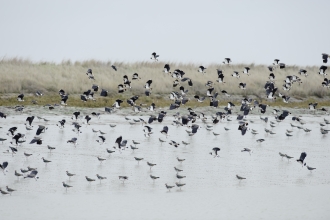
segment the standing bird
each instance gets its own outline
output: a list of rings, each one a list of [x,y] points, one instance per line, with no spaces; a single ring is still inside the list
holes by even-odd
[[[150,168],[150,171],[152,167],[157,165],[149,162],[147,162],[147,164]]]
[[[62,183],[64,188],[65,186],[66,190],[67,192],[67,188],[73,187],[72,186],[67,184],[63,181]]]
[[[86,180],[90,183],[94,181],[96,180],[91,178],[90,178],[86,176],[85,175]]]
[[[42,158],[41,158],[46,165],[51,162],[53,161],[51,161],[46,159],[45,160],[43,156]]]
[[[247,179],[238,175],[236,175],[237,179],[241,180],[240,181],[245,179]]]
[[[304,161],[307,155],[305,152],[302,152],[299,159],[296,161],[302,164],[302,166],[305,166],[306,164],[307,163],[304,164]]]
[[[100,180],[100,184],[103,179],[107,179],[107,177],[101,176],[98,174],[96,174],[97,178]]]
[[[67,176],[69,177],[69,182],[71,178],[72,177],[76,175],[76,174],[71,173],[68,171],[66,171]]]
[[[150,174],[150,178],[154,180],[152,181],[154,181],[159,178],[159,177],[151,175]]]
[[[187,184],[183,183],[176,182],[177,187],[179,187],[181,191],[181,187],[182,187]]]
[[[171,191],[169,190],[175,186],[173,185],[169,185],[166,183],[165,185],[168,190]]]
[[[312,173],[312,170],[317,169],[309,166],[307,166],[307,169],[311,171]]]

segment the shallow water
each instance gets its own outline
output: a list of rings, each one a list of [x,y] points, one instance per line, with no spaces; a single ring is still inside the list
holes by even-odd
[[[295,219],[303,217],[307,219],[329,219],[330,213],[329,203],[330,181],[330,157],[329,136],[321,134],[319,122],[323,122],[323,117],[305,115],[301,117],[307,122],[303,127],[313,130],[308,133],[293,127],[293,137],[287,137],[284,130],[291,129],[291,116],[272,129],[277,134],[271,135],[265,133],[264,128],[270,129],[270,125],[260,120],[258,116],[247,116],[255,123],[249,123],[249,128],[258,130],[259,134],[254,136],[249,131],[243,137],[237,129],[239,123],[234,119],[230,122],[224,121],[214,126],[214,130],[207,132],[205,123],[197,122],[202,128],[193,136],[188,136],[186,127],[178,127],[170,125],[174,117],[168,116],[163,123],[154,122],[150,125],[154,132],[149,139],[144,136],[142,124],[131,125],[120,115],[102,115],[100,119],[92,118],[90,125],[83,125],[81,134],[77,135],[72,129],[70,116],[44,116],[51,121],[47,123],[34,119],[34,131],[26,131],[24,124],[27,114],[10,116],[6,119],[0,119],[1,125],[0,136],[9,138],[6,134],[10,127],[17,126],[18,132],[26,134],[28,141],[18,148],[18,152],[14,157],[3,152],[8,149],[9,142],[0,145],[1,151],[0,162],[9,161],[7,176],[0,174],[0,187],[10,186],[18,191],[9,196],[1,196],[2,203],[0,210],[5,219],[22,219],[30,215],[35,219],[66,219],[73,218],[86,219],[92,217],[98,218],[129,219],[133,218],[148,219],[218,219],[222,217],[228,219],[243,217],[266,219]],[[128,146],[135,140],[141,142],[133,153],[129,147],[120,153],[117,149],[110,157],[105,148],[112,148],[116,139],[121,135],[128,140]],[[29,166],[38,168],[39,181],[14,177],[14,171]],[[182,175],[187,176],[180,181],[187,184],[181,190],[176,187],[169,192],[165,187],[165,183],[173,185],[177,180],[174,166],[183,169]],[[46,125],[49,129],[41,135],[44,141],[42,145],[28,144],[33,137],[39,124]],[[312,173],[296,162],[302,152],[308,153],[305,161],[309,166],[317,168]],[[92,132],[92,128],[105,132],[106,142],[102,145],[96,142],[98,136]],[[84,176],[96,178],[96,173],[108,178],[101,183],[97,180],[89,185]],[[213,147],[221,147],[220,157],[215,158],[209,154]],[[59,129],[55,124],[62,119],[67,119],[65,129]],[[66,142],[73,137],[79,138],[77,148]],[[164,125],[169,125],[169,138],[160,133]],[[290,162],[278,155],[279,151],[294,157]],[[118,175],[125,175],[130,178],[124,184],[118,180]],[[169,139],[180,143],[180,147],[176,148],[168,144]],[[70,182],[65,172],[67,170],[76,174]],[[62,180],[73,186],[66,192],[62,184]],[[158,164],[150,170],[145,161]],[[245,147],[251,148],[252,154],[240,151]],[[57,147],[50,155],[47,145]],[[132,119],[140,117],[147,121],[148,116],[128,116]],[[34,154],[26,160],[23,151]],[[181,165],[176,159],[177,156],[186,159]],[[53,161],[46,166],[41,157]],[[235,174],[248,178],[239,182]],[[101,164],[98,160],[97,156],[108,159]],[[154,181],[150,178],[150,174],[161,177]],[[144,157],[143,161],[139,163],[133,157]],[[260,143],[255,141],[260,138],[264,138],[266,142]],[[166,139],[166,143],[161,144],[157,138]],[[185,147],[180,141],[186,141],[191,144]],[[114,128],[109,127],[109,123],[118,125]],[[221,134],[213,136],[212,131]],[[232,130],[225,131],[224,126]]]

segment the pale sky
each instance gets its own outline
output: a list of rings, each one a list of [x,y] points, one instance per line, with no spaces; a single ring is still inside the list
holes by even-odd
[[[24,0],[20,1],[12,0],[1,0],[0,15],[0,59],[15,57],[25,58],[35,61],[49,61],[60,62],[65,59],[76,60],[80,61],[90,59],[105,61],[148,61],[152,52],[156,52],[160,55],[159,60],[173,62],[194,62],[203,65],[214,62],[221,63],[225,57],[231,57],[234,63],[245,63],[270,64],[276,58],[289,65],[322,65],[321,53],[330,53],[330,0],[315,1],[309,0],[285,1],[239,1],[235,0],[217,1],[189,1],[169,0],[165,1],[149,0],[76,1],[62,0],[48,1]]]

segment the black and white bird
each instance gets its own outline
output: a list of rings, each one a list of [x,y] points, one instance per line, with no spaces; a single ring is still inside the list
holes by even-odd
[[[298,73],[302,76],[308,77],[306,76],[308,75],[306,70],[304,69],[300,69]]]
[[[129,80],[127,75],[124,75],[123,78],[124,86],[127,88],[131,88],[131,82]]]
[[[12,157],[15,153],[16,155],[17,149],[17,148],[9,146],[10,149],[12,153]]]
[[[168,185],[166,182],[165,185],[166,187],[170,192],[171,188],[176,187],[173,185]]]
[[[139,73],[134,73],[132,77],[132,80],[137,80],[141,79],[138,74]]]
[[[249,76],[250,75],[249,70],[250,72],[250,68],[248,67],[244,67],[243,73],[248,75]]]
[[[203,66],[199,66],[198,71],[198,72],[202,73],[206,73],[205,70],[208,69]]]
[[[78,140],[75,136],[74,138],[71,138],[71,139],[67,141],[67,143],[71,143],[72,144],[76,147],[77,143],[77,139]]]
[[[126,88],[122,85],[124,84],[119,84],[118,87],[118,93],[122,93],[126,91]]]
[[[127,103],[131,106],[135,106],[135,102],[139,99],[139,96],[137,95],[135,96],[134,96],[129,99],[127,99]]]
[[[51,162],[53,161],[48,160],[43,157],[41,158],[46,165]]]
[[[302,164],[303,167],[304,165],[305,167],[306,163],[304,163],[304,161],[307,155],[305,152],[302,152],[299,159],[296,161]]]
[[[243,90],[247,89],[246,88],[246,83],[239,83],[239,86],[238,87]]]
[[[120,107],[121,103],[123,103],[123,101],[119,99],[117,99],[113,105],[111,106],[117,108],[118,108],[122,107],[121,106]]]
[[[230,64],[230,62],[232,62],[230,58],[225,58],[223,62],[223,64]]]
[[[325,71],[327,70],[327,66],[322,65],[319,69],[319,75],[321,75],[326,76],[327,74]]]
[[[243,148],[245,149],[241,150],[241,152],[247,152],[251,155],[252,150],[248,148]]]
[[[222,70],[218,69],[217,68],[218,79],[216,81],[220,83],[225,83],[224,80],[224,73],[223,75]]]
[[[200,97],[197,95],[195,95],[194,98],[199,102],[204,102],[205,98],[206,97]]]
[[[38,128],[36,132],[36,135],[40,135],[40,134],[45,132],[48,128],[42,125],[38,125]]]
[[[231,73],[231,76],[238,79],[239,77],[240,79],[240,76],[238,72],[236,71],[234,71],[232,75]]]
[[[122,180],[124,184],[125,180],[128,180],[128,177],[126,176],[119,176],[119,180]]]
[[[281,60],[277,59],[274,59],[274,63],[273,64],[275,67],[279,65],[279,61]]]
[[[183,86],[179,86],[181,87],[179,88],[181,92],[181,93],[184,97],[188,92],[188,90],[185,90]]]
[[[167,73],[171,73],[170,70],[170,65],[169,64],[165,64],[164,67],[163,72]]]
[[[13,135],[15,136],[11,139],[15,140],[15,145],[17,146],[19,142],[19,141],[21,138],[25,138],[25,135],[20,133],[15,134],[17,135]],[[12,141],[11,144],[13,144]]]
[[[279,92],[279,97],[281,97],[284,103],[288,103],[288,102],[290,98],[289,96],[286,96],[280,93]]]
[[[97,142],[101,144],[101,145],[105,143],[106,138],[103,136],[98,136],[99,138],[100,139],[96,140]]]
[[[181,82],[183,82],[187,81],[189,86],[192,87],[193,85],[193,83],[191,79],[186,77],[182,79],[181,78]]]
[[[248,128],[247,129],[248,123],[243,123],[239,125],[238,130],[240,130],[242,135],[245,135]]]
[[[64,128],[64,126],[66,122],[65,118],[64,120],[63,118],[60,122],[59,120],[59,124],[55,124],[60,128]]]
[[[144,88],[147,89],[153,89],[151,88],[152,80],[148,80],[145,85]]]
[[[270,73],[269,77],[268,77],[270,81],[274,81],[275,79],[275,75],[272,73]]]
[[[0,113],[0,118],[5,118],[6,120],[7,115],[5,113],[1,112]]]
[[[154,180],[152,181],[154,181],[159,178],[161,178],[153,175],[150,175],[150,178]]]
[[[177,148],[177,147],[181,144],[176,142],[172,140],[168,143],[171,145],[172,145]]]
[[[8,132],[9,131],[8,135],[14,136],[15,132],[17,131],[17,127],[13,127],[9,128]]]
[[[32,170],[28,175],[23,178],[34,178],[36,180],[40,177],[37,177],[38,171],[36,170]]]
[[[236,174],[237,179],[241,181],[242,180],[246,179],[247,178],[237,175]]]
[[[317,103],[309,103],[309,109],[311,110],[315,110],[317,105],[319,104]]]
[[[283,63],[279,63],[280,70],[281,69],[283,69],[287,66]]]
[[[182,187],[186,185],[185,183],[176,182],[177,187],[179,187],[181,191],[181,186]]]
[[[117,71],[117,67],[115,65],[111,65],[112,69],[116,71]]]
[[[322,57],[323,63],[327,63],[328,61],[329,56],[330,57],[328,54],[324,53],[322,53]]]
[[[60,104],[64,106],[65,106],[68,104],[66,103],[68,99],[68,95],[63,95],[61,96],[61,100]]]
[[[283,121],[287,116],[291,114],[289,111],[285,110],[283,110],[281,114],[281,115],[274,117],[277,119],[281,121]]]
[[[158,57],[160,56],[155,53],[157,52],[154,52],[151,54],[151,58],[150,59],[157,61],[158,61]]]
[[[108,95],[108,90],[102,89],[100,93],[100,96],[105,97],[109,96]]]
[[[259,106],[259,110],[263,115],[266,111],[266,108],[270,105],[263,104],[259,104],[258,108]]]
[[[10,194],[10,196],[12,192],[17,191],[14,189],[10,188],[7,186],[6,185],[6,189]],[[315,169],[314,167],[313,169]]]
[[[169,127],[165,126],[164,125],[163,130],[160,131],[160,133],[166,136],[167,139],[168,133],[168,128]]]
[[[0,170],[1,168],[4,174],[5,175],[6,175],[5,172],[9,172],[5,169],[8,167],[8,162],[6,161],[1,164],[0,165]]]
[[[91,178],[90,178],[87,176],[85,176],[86,180],[90,183],[94,181],[96,180]]]
[[[92,79],[95,80],[92,70],[93,69],[88,69],[86,73],[86,74],[88,77],[88,79]]]
[[[35,94],[38,98],[39,97],[43,96],[42,91],[41,93],[38,89]]]
[[[66,190],[66,192],[68,188],[69,188],[73,186],[67,184],[63,181],[62,183],[64,188],[65,186]]]
[[[21,94],[17,96],[17,101],[21,102],[24,101],[24,94]]]
[[[150,168],[150,171],[152,167],[157,165],[149,162],[147,162],[147,164]]]
[[[96,174],[97,178],[100,180],[100,184],[102,180],[107,179],[107,177],[101,176],[98,174]]]
[[[322,86],[328,88],[330,88],[330,79],[324,78],[323,83],[322,81]]]
[[[229,93],[225,90],[222,90],[221,93],[227,97],[230,97],[232,95],[228,94]]]
[[[213,157],[220,157],[218,154],[218,153],[221,149],[219,147],[215,147],[211,150],[213,151],[215,156]],[[210,154],[212,155],[212,151]]]
[[[311,167],[307,165],[307,167],[306,165],[307,169],[311,171],[311,172],[317,168],[315,168]]]

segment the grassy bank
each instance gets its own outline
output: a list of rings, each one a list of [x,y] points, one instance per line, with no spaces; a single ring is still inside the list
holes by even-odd
[[[35,63],[27,60],[17,59],[9,59],[0,61],[0,105],[14,105],[21,104],[16,101],[17,94],[25,93],[25,105],[31,104],[31,100],[37,100],[39,105],[59,103],[60,99],[57,93],[60,89],[64,89],[69,95],[68,105],[74,106],[99,107],[108,106],[112,105],[115,99],[119,98],[125,100],[134,95],[140,95],[139,103],[151,104],[153,102],[158,106],[168,106],[171,102],[168,98],[170,92],[175,91],[179,91],[179,86],[173,88],[172,83],[175,80],[167,74],[162,72],[165,63],[159,62],[144,62],[128,63],[120,62],[116,63],[91,60],[82,62],[77,62],[65,61],[59,64],[44,62]],[[225,90],[233,96],[229,99],[225,99],[223,95],[219,95],[220,104],[225,104],[229,101],[233,101],[238,104],[239,100],[245,95],[253,98],[265,103],[278,106],[289,106],[305,107],[310,102],[319,102],[319,106],[329,106],[330,89],[326,89],[321,86],[323,79],[318,73],[319,66],[309,66],[305,67],[295,66],[289,66],[284,69],[276,69],[274,72],[276,79],[275,83],[281,93],[291,96],[291,103],[286,104],[279,100],[272,102],[267,101],[265,95],[264,85],[268,78],[270,72],[265,65],[244,64],[230,65],[212,64],[208,66],[205,74],[197,72],[199,64],[187,63],[169,63],[171,67],[171,72],[175,69],[181,69],[186,73],[185,76],[191,78],[195,86],[189,88],[186,82],[181,84],[189,90],[188,95],[192,100],[186,104],[190,107],[207,106],[209,101],[202,103],[197,103],[193,98],[194,94],[205,96],[206,90],[205,83],[209,80],[214,82],[215,91],[220,93],[221,90]],[[80,101],[79,95],[91,88],[92,84],[96,84],[100,87],[109,91],[109,97],[103,98],[96,94],[97,102],[89,101],[85,103]],[[124,83],[122,78],[125,74],[131,79],[133,73],[138,73],[141,78],[139,81],[132,81],[132,89],[122,94],[117,94],[117,85]],[[283,81],[287,75],[298,75],[303,81],[302,85],[294,84],[290,91],[282,91],[282,87]],[[144,84],[149,79],[153,79],[152,88],[153,88],[151,97],[144,97]],[[220,84],[216,83],[217,77],[216,69],[223,69],[226,83]],[[89,80],[85,74],[88,68],[92,68],[96,81]],[[298,71],[302,68],[308,70],[308,77],[300,77]],[[239,71],[242,78],[238,79],[231,77],[232,71]],[[242,73],[245,66],[249,66],[252,75],[248,76]],[[242,90],[238,88],[239,82],[247,83],[247,90]],[[40,98],[33,96],[36,90],[42,91],[44,96]],[[119,71],[114,71],[110,65],[115,65]]]

